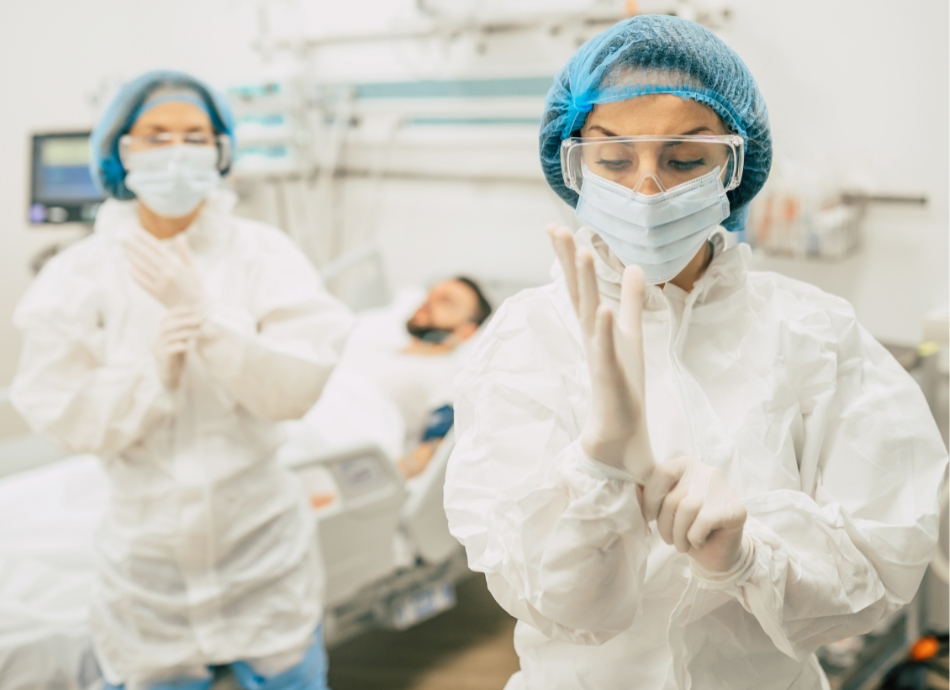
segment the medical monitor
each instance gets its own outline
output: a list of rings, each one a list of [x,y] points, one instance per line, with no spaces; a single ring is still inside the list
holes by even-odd
[[[94,182],[89,168],[90,152],[89,140],[90,131],[35,134],[32,138],[31,176],[31,194],[29,210],[29,220],[31,224],[92,223],[104,196]]]

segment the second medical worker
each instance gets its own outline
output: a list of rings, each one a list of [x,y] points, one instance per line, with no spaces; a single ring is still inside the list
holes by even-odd
[[[99,210],[94,234],[48,262],[19,305],[14,317],[26,340],[12,392],[15,405],[36,431],[53,437],[72,452],[99,455],[111,480],[111,504],[97,539],[98,580],[91,621],[96,655],[109,688],[203,690],[211,686],[211,667],[228,664],[244,689],[325,690],[326,660],[320,632],[322,574],[313,534],[311,514],[300,484],[274,461],[279,421],[299,418],[314,404],[336,362],[352,320],[348,310],[327,294],[307,259],[280,230],[233,216],[234,197],[220,186],[231,160],[233,120],[226,101],[198,80],[179,72],[150,72],[122,87],[92,134],[94,173],[110,197]]]
[[[937,537],[937,494],[948,463],[945,448],[920,389],[887,352],[860,326],[849,303],[805,284],[775,274],[750,271],[747,244],[720,251],[710,235],[743,228],[750,201],[761,188],[771,167],[771,142],[766,107],[748,68],[718,37],[696,24],[670,16],[640,16],[617,24],[584,45],[557,76],[548,95],[540,138],[542,165],[551,188],[574,207],[584,227],[574,235],[562,227],[549,230],[561,265],[552,285],[520,293],[502,306],[457,382],[457,445],[449,464],[444,499],[452,533],[466,546],[470,567],[485,574],[493,597],[518,620],[514,642],[522,664],[507,690],[816,690],[829,687],[814,653],[820,645],[864,632],[913,598],[934,551]]]

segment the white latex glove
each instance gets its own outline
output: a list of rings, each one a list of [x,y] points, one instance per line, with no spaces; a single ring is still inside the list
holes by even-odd
[[[186,353],[190,344],[196,340],[203,320],[201,316],[192,306],[179,306],[169,310],[160,322],[158,334],[153,344],[153,355],[158,365],[159,376],[166,389],[173,390],[178,387],[185,362]]]
[[[146,232],[136,232],[133,237],[125,242],[125,253],[130,265],[130,272],[136,282],[169,309],[180,306],[197,305],[204,303],[205,296],[200,277],[188,250],[185,238],[181,235],[177,236],[174,241],[177,256],[168,251],[159,240]]]
[[[666,544],[674,544],[679,552],[687,554],[706,570],[721,573],[730,570],[746,557],[743,530],[747,515],[745,507],[730,487],[721,471],[689,457],[680,457],[658,465],[644,486],[642,492],[643,511],[647,520],[656,519],[658,531]]]
[[[593,258],[589,251],[576,251],[572,233],[564,227],[549,226],[547,230],[563,269],[568,289],[581,325],[590,370],[592,393],[591,409],[581,435],[581,446],[588,456],[605,464],[627,471],[642,484],[650,476],[655,464],[653,452],[649,442],[643,395],[645,382],[642,335],[642,312],[645,289],[643,271],[637,266],[627,267],[623,274],[618,328],[610,308],[600,303]]]

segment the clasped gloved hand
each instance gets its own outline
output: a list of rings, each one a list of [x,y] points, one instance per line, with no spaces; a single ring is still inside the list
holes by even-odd
[[[185,358],[190,344],[196,340],[203,321],[201,314],[197,312],[193,306],[177,306],[169,310],[159,323],[159,331],[152,348],[153,354],[158,365],[159,378],[164,386],[170,391],[178,387],[185,363]]]
[[[747,516],[746,508],[730,487],[722,471],[704,464],[692,457],[679,457],[658,465],[643,487],[642,504],[644,515],[649,520],[656,520],[658,530],[665,543],[675,545],[678,551],[687,554],[706,570],[720,573],[730,570],[746,557],[743,531]]]
[[[548,231],[564,273],[568,289],[581,325],[591,378],[592,396],[591,409],[581,435],[581,447],[592,459],[628,472],[642,484],[652,473],[655,462],[648,435],[643,395],[645,383],[641,318],[645,291],[643,272],[638,266],[627,267],[623,274],[618,324],[609,307],[600,303],[592,253],[585,250],[577,252],[571,232],[566,228],[551,226]]]
[[[160,241],[147,232],[136,232],[133,237],[125,242],[125,253],[130,265],[130,272],[134,280],[161,303],[169,309],[181,306],[197,307],[205,302],[205,294],[198,271],[187,248],[185,238],[181,235],[177,236],[174,241],[177,256],[167,250]]]

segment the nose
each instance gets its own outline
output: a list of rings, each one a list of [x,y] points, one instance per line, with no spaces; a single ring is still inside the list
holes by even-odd
[[[659,162],[659,152],[650,148],[639,152],[639,170],[640,177],[633,191],[642,194],[650,196],[658,194],[665,190],[657,175]]]
[[[648,172],[642,176],[633,191],[639,193],[650,196],[662,193],[665,190],[659,180],[654,173]]]

